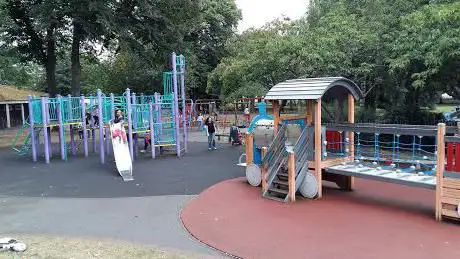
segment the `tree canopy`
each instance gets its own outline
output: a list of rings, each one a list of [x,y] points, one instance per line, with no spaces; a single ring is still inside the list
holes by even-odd
[[[427,107],[438,101],[441,93],[446,92],[459,97],[459,62],[460,40],[459,36],[460,4],[456,1],[397,0],[393,1],[377,0],[317,0],[312,2],[308,13],[302,19],[294,21],[275,21],[262,28],[249,30],[241,35],[237,35],[226,44],[229,54],[209,76],[207,92],[218,92],[222,99],[230,100],[244,96],[248,97],[263,95],[271,86],[284,80],[302,77],[342,76],[355,80],[366,95],[363,105],[364,115],[374,116],[378,110],[386,111],[385,117],[391,120],[415,120],[423,107]]]
[[[45,82],[36,84],[37,88],[43,86],[51,95],[71,93],[75,95],[100,88],[106,91],[120,92],[128,87],[138,91],[152,92],[161,89],[161,73],[168,68],[168,56],[174,51],[185,54],[189,59],[188,63],[190,88],[199,95],[205,95],[207,74],[212,71],[225,53],[224,42],[235,33],[236,26],[241,17],[240,12],[233,0],[184,0],[178,1],[164,0],[144,1],[146,0],[96,1],[55,0],[51,1],[31,0],[0,0],[0,20],[4,21],[0,26],[0,42],[5,42],[9,51],[14,52],[14,56],[20,57],[22,62],[32,62],[43,66]]]
[[[119,93],[128,87],[137,92],[149,93],[162,90],[162,72],[169,69],[168,56],[173,51],[184,54],[187,60],[186,92],[190,98],[216,97],[229,101],[242,97],[263,96],[271,86],[284,80],[301,77],[343,76],[356,82],[366,95],[359,112],[362,119],[372,120],[379,116],[392,121],[416,121],[423,117],[424,108],[430,108],[444,92],[460,99],[459,73],[460,69],[460,2],[453,0],[311,0],[308,12],[298,20],[284,19],[272,21],[263,27],[236,33],[236,27],[242,16],[233,0],[115,0],[99,1],[51,0],[0,0],[0,81],[26,87],[45,88],[50,94],[87,93],[99,88],[107,92]]]

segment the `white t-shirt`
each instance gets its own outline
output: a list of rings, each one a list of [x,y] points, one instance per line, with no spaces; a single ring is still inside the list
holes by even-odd
[[[244,112],[246,115],[249,114],[249,108],[245,108]]]
[[[203,116],[199,115],[201,116],[198,116],[197,121],[202,122],[203,120]]]

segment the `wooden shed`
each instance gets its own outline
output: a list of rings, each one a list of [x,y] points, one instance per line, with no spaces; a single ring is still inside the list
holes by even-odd
[[[44,94],[41,93],[24,89],[20,89],[13,86],[1,85],[0,86],[0,129],[22,126],[28,116],[27,98],[30,95],[40,96]]]

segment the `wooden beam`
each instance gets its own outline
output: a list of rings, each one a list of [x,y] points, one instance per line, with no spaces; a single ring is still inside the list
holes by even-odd
[[[277,100],[272,102],[272,109],[274,121],[274,134],[276,135],[278,131],[278,126],[280,121],[279,112],[279,100],[278,102]]]
[[[280,116],[279,119],[281,121],[288,120],[292,120],[305,119],[305,115],[301,114],[303,115],[288,115]]]
[[[295,155],[293,151],[289,151],[288,154],[288,188],[289,186],[288,198],[290,202],[295,202],[295,193],[296,195],[295,187],[296,183],[295,182],[295,170],[296,172],[295,165]]]
[[[262,193],[266,192],[268,189],[268,172],[267,168],[265,164],[262,164],[261,167],[261,171],[262,189]],[[268,148],[266,147],[262,147],[261,155],[262,157],[262,161],[265,156],[267,152]]]
[[[437,182],[436,187],[435,216],[437,221],[442,221],[442,212],[443,180],[445,156],[445,142],[444,138],[445,134],[445,124],[443,123],[438,124],[437,138],[436,143],[437,141],[437,157],[436,172]]]
[[[322,196],[322,171],[321,167],[322,161],[321,162],[322,155],[321,122],[321,99],[317,99],[316,107],[314,117],[315,140],[315,172],[317,181],[318,191],[318,198],[319,200]]]
[[[246,162],[247,166],[251,165],[253,162],[254,157],[253,150],[253,134],[247,133],[246,134],[245,138],[246,148]]]

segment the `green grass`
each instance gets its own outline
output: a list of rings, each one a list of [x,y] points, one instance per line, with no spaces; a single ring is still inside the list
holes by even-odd
[[[94,258],[103,259],[117,259],[121,258],[126,259],[184,259],[197,258],[167,251],[152,247],[130,244],[117,241],[94,239],[72,238],[28,235],[10,235],[25,243],[29,247],[24,253],[10,252],[0,252],[0,259],[14,259],[19,258],[24,259],[28,258],[39,259],[90,259]]]
[[[455,107],[459,106],[455,104],[440,104],[436,105],[434,112],[435,111],[436,112],[442,113],[447,112],[449,112],[456,108]]]

